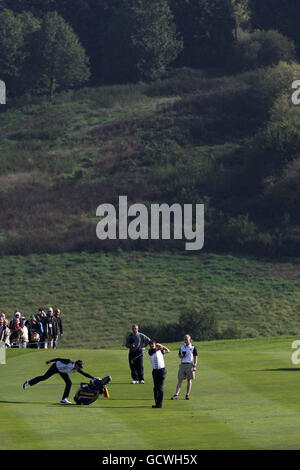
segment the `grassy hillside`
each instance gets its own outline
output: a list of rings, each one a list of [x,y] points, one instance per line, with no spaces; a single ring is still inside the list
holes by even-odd
[[[297,181],[297,167],[287,175],[283,170],[297,154],[299,111],[290,104],[289,94],[292,81],[299,72],[299,66],[282,63],[274,67],[232,75],[184,69],[172,72],[163,80],[154,83],[93,88],[87,88],[58,94],[53,104],[47,103],[43,97],[24,97],[0,110],[0,214],[2,222],[0,233],[0,254],[52,253],[87,250],[114,250],[119,246],[125,249],[148,249],[149,243],[101,243],[95,236],[97,206],[103,202],[117,204],[119,195],[127,195],[129,202],[192,203],[205,203],[205,242],[208,249],[241,250],[257,254],[298,254],[298,196],[286,188],[290,177]],[[152,246],[160,250],[171,248],[170,243],[159,242]],[[263,130],[267,122],[271,127],[265,135],[253,138],[256,132]],[[290,134],[284,135],[285,129],[292,129]]]
[[[299,108],[291,106],[288,94],[292,80],[300,70],[297,64],[280,63],[276,66],[233,75],[183,69],[170,72],[165,79],[153,83],[80,89],[58,94],[51,105],[42,97],[26,96],[1,108],[0,121],[0,237],[1,309],[10,315],[17,309],[29,316],[40,306],[54,305],[62,309],[66,333],[61,345],[67,347],[74,346],[103,347],[122,344],[132,320],[142,325],[159,322],[173,323],[190,302],[206,306],[216,313],[220,332],[228,327],[239,328],[242,336],[299,334],[299,277],[298,258],[281,262],[211,254],[214,250],[218,252],[240,252],[275,255],[279,253],[298,254],[298,171],[297,167]],[[128,202],[201,203],[205,203],[205,246],[203,251],[193,256],[185,252],[181,242],[99,241],[96,237],[96,208],[103,202],[117,204],[119,195],[128,195]]]
[[[21,386],[25,380],[46,370],[45,360],[54,356],[49,351],[7,350],[7,365],[0,366],[0,402],[1,406],[0,449],[47,449],[145,449],[299,449],[299,420],[300,406],[298,397],[299,369],[290,363],[292,337],[221,341],[197,344],[199,351],[199,363],[190,401],[184,401],[185,383],[179,400],[175,402],[170,400],[176,386],[178,365],[177,350],[178,344],[169,345],[171,352],[166,358],[167,373],[164,405],[161,410],[153,410],[153,387],[149,360],[145,358],[145,385],[130,385],[126,350],[93,351],[89,350],[62,350],[61,354],[66,357],[81,357],[85,363],[86,370],[95,375],[111,375],[113,379],[109,387],[111,397],[108,401],[101,397],[93,404],[87,407],[69,406],[63,407],[58,403],[65,385],[58,376],[24,391]],[[81,380],[79,375],[72,374],[71,399]]]
[[[59,347],[90,347],[95,348],[122,345],[132,323],[137,321],[140,325],[170,323],[176,321],[184,308],[191,303],[196,303],[203,307],[208,306],[216,314],[220,330],[229,327],[238,327],[244,337],[261,335],[300,334],[300,267],[298,259],[278,262],[226,255],[217,255],[201,252],[197,257],[184,254],[135,252],[112,254],[95,253],[44,255],[12,256],[1,257],[0,266],[1,289],[0,302],[1,309],[10,317],[16,309],[21,311],[27,318],[40,307],[61,307],[65,331],[64,339],[59,343]]]

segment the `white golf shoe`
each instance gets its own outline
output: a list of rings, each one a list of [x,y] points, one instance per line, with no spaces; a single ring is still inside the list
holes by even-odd
[[[68,405],[73,403],[71,402],[65,398],[66,399],[63,399],[59,402],[62,404],[68,404]]]
[[[26,381],[23,385],[23,388],[24,390],[27,389],[29,385],[29,381],[27,379]]]

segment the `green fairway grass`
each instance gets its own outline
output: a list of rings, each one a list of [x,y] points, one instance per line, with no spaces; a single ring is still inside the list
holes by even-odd
[[[177,401],[170,401],[176,387],[178,364],[177,349],[180,344],[170,344],[171,353],[166,357],[167,374],[163,409],[152,409],[153,397],[150,361],[145,353],[145,385],[131,385],[127,356],[127,351],[115,349],[95,350],[7,350],[7,364],[0,367],[0,449],[132,449],[177,449],[299,449],[300,417],[300,404],[299,393],[300,369],[291,362],[293,337],[280,337],[195,343],[198,349],[199,357],[196,379],[193,383],[190,401],[184,400],[186,382]],[[21,386],[25,380],[45,372],[48,368],[44,361],[55,357],[68,357],[74,359],[83,358],[86,372],[100,376],[111,375],[113,380],[109,385],[110,399],[100,398],[90,406],[61,406],[59,402],[65,385],[60,377],[54,377],[24,391]],[[78,374],[72,374],[71,401],[83,377]]]
[[[300,334],[300,268],[299,259],[275,261],[203,252],[193,256],[183,253],[122,252],[117,254],[93,253],[69,253],[53,255],[4,256],[0,258],[0,276],[1,280],[0,307],[9,319],[17,309],[27,318],[41,307],[53,306],[61,308],[64,327],[64,336],[58,347],[99,348],[124,345],[126,333],[131,330],[131,323],[139,321],[140,325],[159,322],[170,323],[177,321],[183,309],[190,303],[197,303],[201,306],[209,306],[215,313],[221,329],[228,327],[239,327],[242,337],[289,335]]]

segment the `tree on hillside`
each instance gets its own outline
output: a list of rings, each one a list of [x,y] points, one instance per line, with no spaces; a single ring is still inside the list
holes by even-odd
[[[22,11],[30,12],[37,17],[42,17],[44,13],[48,12],[52,9],[54,9],[55,4],[55,0],[2,0],[5,7],[17,13],[24,12]]]
[[[34,46],[35,40],[36,35],[40,28],[40,20],[35,17],[30,13],[25,11],[17,15],[20,21],[22,26],[23,38],[23,61],[21,71],[16,82],[16,94],[20,95],[21,93],[32,91],[34,87],[35,83],[35,71],[32,62],[32,51]]]
[[[177,65],[181,66],[198,67],[222,64],[227,55],[234,40],[233,32],[235,27],[235,21],[232,0],[169,0],[170,7],[174,15],[177,30],[183,38],[184,47],[176,62]]]
[[[90,59],[91,70],[94,77],[99,77],[102,71],[103,43],[104,34],[107,28],[110,23],[110,19],[115,9],[120,7],[124,0],[2,0],[6,7],[18,13],[24,11],[30,12],[40,19],[47,13],[51,11],[57,11],[58,14],[63,17],[66,22],[71,25]]]
[[[56,10],[73,28],[84,48],[90,60],[91,71],[94,78],[101,78],[103,67],[103,52],[104,47],[103,43],[105,33],[111,21],[111,18],[115,10],[122,4],[123,0],[56,0]]]
[[[167,66],[175,60],[183,44],[176,36],[176,31],[173,16],[166,0],[128,0],[123,0],[121,8],[115,9],[104,42],[104,71],[106,79],[116,82],[127,82],[141,80],[151,80],[159,78],[165,71]]]
[[[248,30],[250,27],[250,12],[249,7],[248,0],[233,0],[234,13],[236,25],[235,23],[235,38],[237,41],[238,37],[238,32],[240,29],[244,29]]]
[[[21,93],[28,87],[31,80],[31,71],[28,63],[31,53],[32,39],[34,34],[39,28],[39,22],[32,14],[24,12],[17,15],[9,9],[0,10],[0,61],[1,77],[6,82],[10,95],[16,95]]]
[[[272,29],[276,29],[284,35],[294,40],[298,51],[300,50],[300,30],[299,26],[300,8],[300,4],[299,0],[249,0],[250,15],[253,29],[262,29],[267,30]]]
[[[49,12],[42,21],[40,30],[36,38],[37,44],[35,51],[35,61],[38,66],[38,76],[41,85],[46,87],[48,91],[50,100],[52,100],[56,88],[71,88],[87,81],[90,75],[88,63],[88,59],[84,50],[72,28],[64,20],[57,12]]]
[[[1,46],[0,51],[0,62],[1,78],[5,80],[8,84],[12,78],[17,77],[20,72],[23,61],[23,54],[24,38],[22,25],[20,20],[12,11],[5,9],[0,12],[0,42]]]

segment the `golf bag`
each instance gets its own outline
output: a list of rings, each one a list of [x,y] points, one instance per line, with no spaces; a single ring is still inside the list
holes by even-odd
[[[110,376],[106,376],[101,380],[100,378],[96,378],[92,379],[89,383],[81,383],[79,389],[74,396],[74,400],[77,405],[88,405],[92,403],[98,399],[99,395],[103,395],[105,398],[109,398],[109,393],[106,385],[110,382],[111,378]]]

